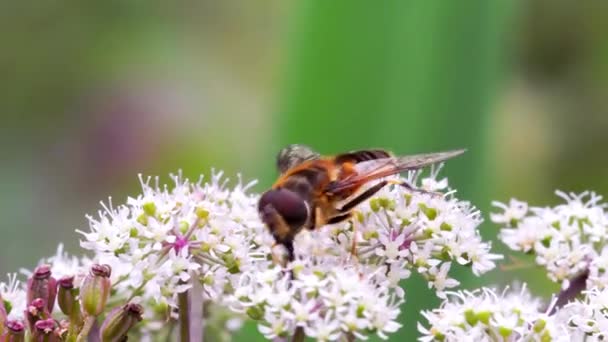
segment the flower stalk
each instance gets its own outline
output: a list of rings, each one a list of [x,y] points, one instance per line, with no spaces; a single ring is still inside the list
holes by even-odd
[[[74,341],[83,325],[83,319],[78,298],[79,289],[74,287],[74,276],[67,276],[62,278],[58,282],[58,291],[57,300],[61,310],[69,319],[69,324],[67,328],[67,335],[66,339],[69,341]]]
[[[190,342],[190,306],[189,291],[185,291],[178,294],[178,310],[179,330],[180,342]]]
[[[306,336],[303,328],[301,327],[297,327],[294,332],[294,334],[291,340],[291,342],[304,342]]]
[[[90,334],[93,327],[96,322],[96,317],[94,316],[87,316],[86,318],[85,316],[84,324],[78,335],[76,339],[76,342],[84,342],[88,341],[89,335]]]
[[[557,297],[555,303],[550,310],[550,314],[554,314],[557,310],[573,300],[583,292],[586,288],[587,282],[589,275],[589,270],[586,270],[572,279],[571,278],[568,288],[561,290]]]

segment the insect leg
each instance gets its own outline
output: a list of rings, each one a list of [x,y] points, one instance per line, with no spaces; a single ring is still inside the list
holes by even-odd
[[[349,212],[345,214],[341,214],[333,217],[327,221],[327,224],[333,224],[341,222],[346,220],[350,218],[353,215]]]
[[[292,261],[295,259],[294,254],[293,242],[289,241],[284,241],[282,242],[275,242],[271,248],[271,254],[273,263],[280,265],[283,267],[287,267],[287,263]],[[287,260],[284,255],[281,257],[277,256],[275,248],[278,244],[279,245],[285,248]]]
[[[380,190],[389,183],[386,179],[373,186],[362,193],[358,195],[349,202],[344,205],[339,211],[339,212],[348,214],[337,216],[331,219],[334,220],[338,219],[337,223],[338,222],[347,218],[350,217],[350,211],[355,207],[375,194]],[[353,224],[353,235],[351,249],[351,254],[356,258],[358,258],[356,249],[357,245],[357,231],[356,224]]]
[[[364,201],[368,199],[380,190],[386,185],[388,184],[388,180],[383,180],[365,191],[354,198],[349,202],[343,205],[339,210],[340,213],[344,213],[348,212],[355,207]]]
[[[357,225],[354,221],[353,224],[353,236],[351,246],[351,255],[353,255],[358,261],[358,256],[356,248],[357,246]]]
[[[391,181],[388,183],[399,185],[403,187],[412,192],[416,192],[424,194],[429,194],[435,196],[439,196],[443,195],[442,193],[438,192],[429,191],[413,187],[412,185],[405,181],[401,181],[393,180],[395,181]]]
[[[281,244],[286,248],[287,252],[288,262],[294,261],[295,259],[294,250],[293,241],[283,241]]]

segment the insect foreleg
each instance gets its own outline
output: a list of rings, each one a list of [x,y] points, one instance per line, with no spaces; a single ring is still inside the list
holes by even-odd
[[[416,192],[424,194],[429,194],[435,196],[439,196],[443,195],[442,193],[438,192],[429,191],[413,187],[412,185],[405,181],[398,181],[394,180],[396,181],[390,181],[391,184],[394,184],[399,185],[403,187],[412,192]]]
[[[341,214],[337,216],[335,216],[331,218],[327,221],[327,224],[332,224],[339,223],[348,219],[352,216],[352,213],[349,212],[345,214]]]
[[[348,212],[361,203],[371,197],[384,187],[384,186],[388,184],[388,180],[383,180],[368,189],[362,193],[358,195],[342,206],[339,210],[340,213],[344,213]]]

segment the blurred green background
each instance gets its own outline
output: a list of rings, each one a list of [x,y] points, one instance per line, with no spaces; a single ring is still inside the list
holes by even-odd
[[[504,201],[513,196],[541,206],[557,203],[553,190],[608,192],[608,38],[608,2],[473,0],[465,2],[423,1],[199,1],[155,2],[110,0],[94,2],[81,1],[5,2],[0,3],[0,156],[0,241],[0,274],[35,265],[40,258],[54,253],[58,242],[63,241],[71,253],[80,253],[74,229],[87,227],[84,213],[96,213],[98,202],[112,195],[115,204],[138,192],[137,173],[165,175],[180,168],[191,178],[214,167],[260,180],[258,191],[268,186],[275,176],[274,157],[279,148],[288,143],[306,143],[327,154],[363,147],[384,147],[400,154],[466,147],[470,152],[448,164],[445,173],[463,198],[470,199],[488,215],[492,198]],[[418,278],[404,283],[408,297],[401,319],[405,326],[392,339],[413,338],[420,310],[437,304],[435,297]],[[547,295],[556,290],[541,270],[531,268],[519,271],[493,272],[482,279],[472,279],[468,270],[460,272],[464,288],[486,283],[508,284],[524,275],[535,294]],[[254,326],[248,324],[237,340],[261,339]],[[498,228],[486,222],[483,236],[494,239]]]

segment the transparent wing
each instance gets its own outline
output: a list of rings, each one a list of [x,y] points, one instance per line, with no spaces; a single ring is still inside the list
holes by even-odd
[[[419,169],[429,165],[445,161],[462,154],[467,150],[464,149],[443,152],[403,156],[384,158],[360,162],[354,165],[356,173],[352,176],[329,184],[326,192],[335,193],[357,187],[369,181],[400,173],[406,171]]]

